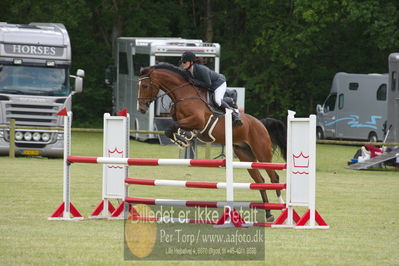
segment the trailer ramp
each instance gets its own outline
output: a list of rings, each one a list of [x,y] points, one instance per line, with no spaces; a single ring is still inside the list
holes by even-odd
[[[355,163],[347,166],[345,168],[357,170],[364,170],[373,167],[377,166],[377,165],[393,159],[397,157],[399,152],[399,148],[397,148],[389,152],[387,152],[381,155],[370,159],[366,161],[362,162]]]

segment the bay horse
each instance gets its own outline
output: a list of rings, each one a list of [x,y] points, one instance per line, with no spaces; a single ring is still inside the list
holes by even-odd
[[[177,140],[175,135],[179,135],[187,140],[190,140],[198,135],[206,126],[209,119],[213,114],[206,100],[206,89],[199,88],[191,84],[189,74],[184,70],[170,64],[162,63],[150,67],[142,68],[138,81],[138,88],[137,109],[142,113],[146,113],[151,102],[163,96],[168,95],[172,101],[172,114],[174,123],[169,129],[165,130],[165,134],[172,139]],[[249,114],[241,113],[241,120],[244,124],[233,128],[233,148],[236,155],[241,161],[256,162],[271,162],[273,154],[273,144],[270,136],[265,126],[257,119]],[[220,116],[215,125],[212,134],[216,143],[224,144],[225,140],[225,128],[224,116]],[[258,169],[247,169],[253,180],[257,183],[264,183],[265,181]],[[279,183],[279,177],[275,170],[266,169],[266,171],[272,183]],[[268,198],[265,190],[259,190],[264,203],[268,203]],[[275,220],[270,210],[266,210],[266,218],[268,222]],[[286,151],[286,141],[282,143],[277,143],[281,151]],[[284,202],[282,198],[280,190],[275,190],[280,203]],[[286,139],[285,132],[274,132],[274,134],[280,134]],[[164,93],[159,95],[161,89]]]

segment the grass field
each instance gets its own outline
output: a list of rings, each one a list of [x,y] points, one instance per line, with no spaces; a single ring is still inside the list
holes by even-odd
[[[399,178],[399,171],[392,170],[374,171],[356,171],[344,169],[347,161],[356,151],[357,147],[323,145],[317,145],[317,209],[331,227],[329,230],[319,230],[265,229],[266,253],[266,262],[247,262],[256,265],[399,265],[399,206],[398,202]],[[77,222],[49,221],[46,219],[62,201],[62,159],[22,158],[11,159],[0,156],[0,265],[46,265],[50,264],[87,265],[120,265],[133,263],[124,261],[123,252],[123,221],[86,220]],[[102,167],[98,165],[81,165],[77,164],[72,166],[72,202],[86,218],[101,199]],[[148,167],[131,167],[129,177],[214,181],[223,181],[224,171],[220,169],[202,168]],[[139,197],[169,198],[198,200],[207,199],[224,200],[224,191],[158,187],[139,187],[134,189],[134,194]],[[102,135],[94,133],[73,133],[72,155],[81,155],[102,156]],[[173,146],[162,146],[131,141],[131,150],[130,157],[155,158],[178,158],[178,149]],[[214,261],[208,262],[170,261],[168,262],[156,262],[157,265],[185,265],[189,264],[242,265],[239,261]],[[260,200],[259,194],[255,191],[236,191],[235,196],[236,200]],[[235,182],[250,182],[248,174],[242,169],[235,169]],[[136,262],[135,264],[151,265],[155,262]],[[274,193],[269,193],[269,198],[275,202],[276,198]],[[220,149],[215,147],[212,154],[216,156]],[[200,147],[199,156],[204,157],[204,150]],[[286,181],[281,172],[282,182]],[[273,212],[278,217],[278,211]]]

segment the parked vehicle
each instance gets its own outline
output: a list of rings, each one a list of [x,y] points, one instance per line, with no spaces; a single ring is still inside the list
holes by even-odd
[[[317,105],[317,135],[318,139],[337,139],[360,140],[367,140],[372,142],[383,141],[387,130],[387,94],[388,74],[352,74],[340,72],[335,75],[330,92],[323,105]]]
[[[399,86],[398,82],[399,64],[399,53],[393,53],[389,55],[389,84],[387,93],[388,103],[387,127],[389,131],[387,138],[387,142],[399,143]]]
[[[84,71],[79,69],[75,76],[70,76],[71,56],[71,46],[67,30],[62,24],[50,23],[30,23],[29,25],[11,24],[0,22],[0,126],[9,126],[11,118],[16,121],[16,126],[23,126],[23,129],[17,129],[15,135],[15,151],[17,155],[39,155],[51,157],[63,157],[63,131],[53,128],[62,128],[63,122],[62,118],[56,115],[59,110],[65,106],[70,110],[71,106],[71,96],[75,93],[82,91]],[[8,154],[10,145],[10,134],[9,129],[0,128],[0,155]],[[70,77],[75,78],[75,87],[73,91],[70,85]]]

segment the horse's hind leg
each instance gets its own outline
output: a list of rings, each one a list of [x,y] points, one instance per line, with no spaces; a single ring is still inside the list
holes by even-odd
[[[265,140],[258,140],[258,142],[253,142],[257,144],[253,146],[252,150],[254,155],[259,162],[272,162],[273,150],[270,141],[268,142]],[[266,171],[272,183],[279,183],[279,176],[276,171],[271,169],[267,169]],[[276,194],[278,198],[279,203],[284,203],[284,201],[281,195],[281,190],[276,190]]]
[[[272,183],[279,183],[279,176],[275,170],[266,170],[269,176],[273,176],[273,178],[270,178]],[[281,190],[276,190],[276,194],[278,198],[279,203],[284,203],[284,201],[281,194]]]
[[[247,145],[243,146],[234,145],[234,151],[240,160],[241,161],[256,161],[256,159]],[[259,170],[255,169],[247,169],[247,170],[252,178],[256,183],[264,183],[264,179],[260,173]],[[274,216],[272,215],[270,210],[266,209],[266,220],[270,222],[274,222]],[[262,200],[265,203],[269,203],[268,198],[265,190],[259,190],[260,194],[261,194]]]

